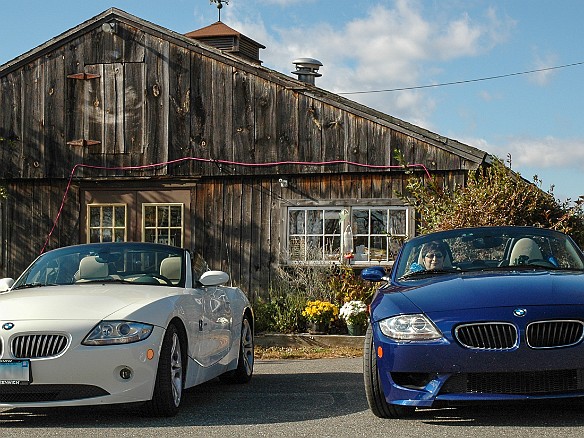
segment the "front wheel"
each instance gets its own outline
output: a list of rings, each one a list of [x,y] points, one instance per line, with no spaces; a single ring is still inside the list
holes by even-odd
[[[169,417],[177,414],[180,406],[184,384],[183,356],[181,339],[175,326],[171,324],[166,331],[162,345],[152,399],[147,404],[148,413],[152,416],[163,417]]]
[[[395,405],[387,403],[380,380],[377,365],[377,360],[371,323],[367,329],[365,337],[363,361],[365,392],[369,406],[374,415],[381,418],[397,418],[411,415],[414,411],[416,407]]]
[[[254,361],[254,346],[253,329],[249,317],[245,315],[242,322],[239,347],[238,364],[236,369],[228,372],[221,376],[221,380],[228,383],[246,383],[250,381],[253,375]]]

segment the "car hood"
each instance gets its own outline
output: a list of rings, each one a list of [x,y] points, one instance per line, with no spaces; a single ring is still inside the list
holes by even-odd
[[[396,300],[401,303],[401,307],[411,307],[402,311],[409,312],[416,311],[429,312],[513,306],[525,306],[580,305],[584,304],[584,273],[580,272],[575,273],[564,271],[537,271],[521,272],[507,272],[463,273],[452,276],[439,276],[415,282],[403,282],[402,285],[411,284],[409,288],[399,287],[393,287],[387,290],[398,292],[402,296]],[[391,300],[394,294],[390,293],[384,296]],[[406,302],[410,303],[415,307],[407,306]]]
[[[10,291],[0,294],[0,321],[11,321],[37,319],[48,320],[101,320],[125,308],[135,308],[140,305],[145,305],[171,293],[173,288],[154,286],[95,283],[91,284],[59,286],[48,286]]]

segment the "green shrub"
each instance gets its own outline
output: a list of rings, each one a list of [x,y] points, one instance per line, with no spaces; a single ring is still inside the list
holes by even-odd
[[[548,192],[541,189],[542,182],[536,175],[532,184],[506,166],[501,160],[495,159],[492,165],[470,173],[465,187],[457,187],[450,191],[437,176],[429,180],[412,178],[408,181],[406,194],[398,194],[406,202],[415,207],[417,215],[418,232],[422,233],[463,227],[509,225],[535,226],[555,229],[569,234],[580,244],[584,243],[584,218],[582,210],[582,199],[578,200],[572,205],[570,200],[562,202],[554,197],[552,186]]]

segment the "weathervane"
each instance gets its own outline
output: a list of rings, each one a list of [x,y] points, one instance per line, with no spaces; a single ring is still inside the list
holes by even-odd
[[[221,10],[223,7],[223,3],[228,4],[229,2],[229,0],[210,0],[210,4],[217,3],[217,6],[219,17],[218,21],[221,21]]]

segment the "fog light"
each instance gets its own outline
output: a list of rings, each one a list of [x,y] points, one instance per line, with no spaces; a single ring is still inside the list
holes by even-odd
[[[127,380],[131,378],[132,376],[132,371],[128,368],[122,368],[120,371],[120,376],[122,379]]]

